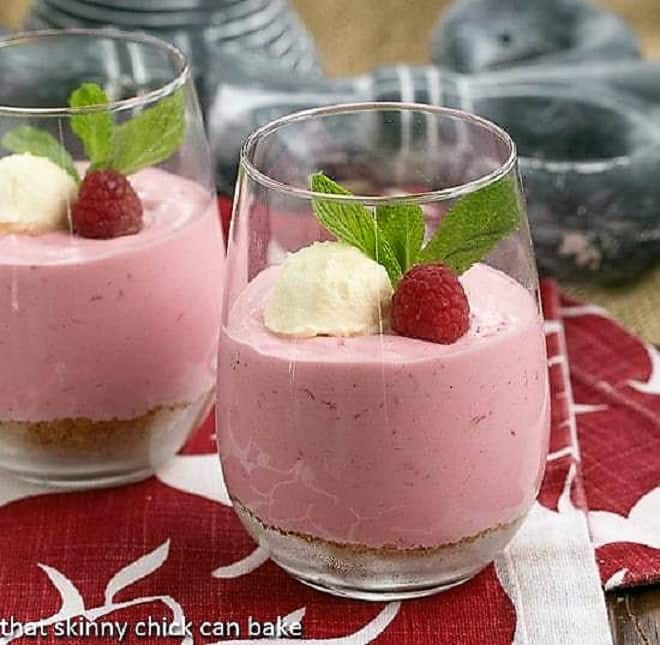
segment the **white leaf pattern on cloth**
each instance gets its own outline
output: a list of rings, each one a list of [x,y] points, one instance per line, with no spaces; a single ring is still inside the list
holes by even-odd
[[[283,618],[283,621],[288,624],[297,623],[295,622],[302,623],[307,609],[303,607],[299,609],[292,612]]]
[[[650,344],[645,345],[651,364],[651,373],[648,381],[644,382],[637,380],[629,380],[628,385],[632,388],[643,394],[660,395],[660,352],[657,348]],[[561,314],[563,318],[574,318],[587,315],[594,315],[608,320],[612,320],[611,315],[604,308],[594,305],[576,305],[561,308]]]
[[[621,585],[624,581],[625,577],[628,572],[628,568],[623,568],[614,573],[605,583],[604,588],[607,591],[614,589]]]
[[[121,591],[132,584],[158,570],[166,561],[169,555],[170,540],[163,544],[152,552],[141,557],[137,560],[117,572],[107,584],[105,592],[105,604],[111,604],[114,600],[115,596]]]
[[[604,511],[589,511],[589,520],[593,541],[596,548],[615,542],[628,542],[647,546],[651,548],[660,549],[660,486],[640,498],[630,511],[627,517]]]
[[[642,496],[631,509],[627,517],[609,511],[588,511],[589,526],[594,549],[608,544],[627,542],[646,546],[651,548],[660,549],[660,486]],[[644,344],[650,363],[650,375],[646,382],[632,379],[627,381],[627,385],[639,393],[654,396],[660,396],[660,351],[651,344]],[[591,305],[580,305],[563,308],[561,311],[563,318],[576,317],[583,315],[595,315],[611,320],[611,316],[602,308]],[[611,576],[605,584],[605,589],[611,589],[622,583],[628,570],[623,568]],[[574,414],[598,411],[609,408],[606,406],[594,406],[574,405]]]
[[[37,565],[44,571],[53,585],[57,590],[61,599],[61,605],[59,611],[48,619],[44,620],[27,622],[24,626],[27,634],[30,629],[36,629],[42,625],[46,626],[54,624],[68,618],[84,614],[85,608],[83,599],[78,589],[69,579],[56,569],[42,564]],[[16,635],[0,639],[0,645],[4,645],[20,638],[21,634],[14,634]]]
[[[284,638],[262,639],[258,641],[260,645],[368,645],[381,635],[397,616],[401,606],[401,602],[393,602],[386,605],[384,609],[371,621],[358,631],[348,635],[334,638],[307,639],[303,638]],[[241,639],[211,643],[207,645],[253,645],[255,639]],[[296,617],[304,615],[299,612],[305,612],[304,608],[291,613],[287,618]],[[287,620],[288,624],[299,621]]]
[[[609,407],[606,405],[585,404],[573,403],[572,410],[573,414],[578,415],[587,414],[597,412],[606,411]]]
[[[202,497],[209,500],[228,506],[232,505],[225,485],[219,458],[217,453],[200,455],[178,455],[156,473],[157,478],[163,483],[178,490]]]
[[[11,474],[2,472],[0,475],[0,507],[24,499],[41,495],[65,492],[63,490],[32,483],[18,479]]]
[[[577,305],[564,307],[560,308],[560,313],[562,318],[575,318],[580,316],[593,315],[608,319],[612,319],[607,310],[599,306],[586,304],[588,305]]]
[[[211,575],[216,578],[223,579],[231,579],[246,575],[257,569],[269,559],[269,552],[264,547],[257,547],[253,552],[244,558],[229,565],[218,567]]]
[[[45,572],[49,579],[60,595],[62,602],[58,615],[63,617],[79,615],[85,611],[85,606],[84,601],[77,587],[65,576],[56,569],[42,564],[37,565]]]
[[[45,572],[61,597],[61,608],[57,613],[47,618],[25,623],[24,628],[33,628],[48,627],[73,618],[80,617],[92,622],[118,611],[136,606],[160,602],[168,608],[172,615],[172,622],[181,625],[185,624],[185,615],[180,603],[168,595],[141,597],[119,603],[112,602],[112,596],[130,584],[149,575],[161,567],[167,559],[169,552],[169,539],[164,544],[120,570],[110,581],[106,587],[105,602],[102,606],[90,608],[86,607],[82,596],[72,581],[59,571],[46,565],[40,564],[40,568]],[[19,633],[0,639],[0,645],[7,645],[23,636]],[[181,645],[193,645],[193,640],[185,636],[181,641]]]
[[[573,455],[573,451],[571,446],[567,446],[556,451],[548,454],[547,461],[554,461],[568,457]]]
[[[577,471],[576,463],[574,462],[570,465],[565,484],[557,504],[557,509],[559,513],[570,513],[576,510],[571,499],[572,487],[576,477]]]
[[[651,373],[648,382],[643,382],[636,380],[629,380],[628,385],[640,393],[652,395],[660,395],[660,351],[653,346],[647,344],[646,348],[651,364]]]

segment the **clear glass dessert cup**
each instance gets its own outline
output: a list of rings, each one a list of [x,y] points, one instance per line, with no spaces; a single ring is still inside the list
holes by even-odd
[[[228,250],[218,376],[218,444],[225,481],[238,516],[254,540],[269,550],[274,562],[305,584],[341,596],[377,600],[425,596],[465,582],[489,564],[510,542],[536,498],[544,470],[549,434],[549,401],[545,345],[536,268],[519,182],[515,146],[505,131],[478,117],[451,110],[415,104],[375,103],[332,106],[298,113],[273,122],[251,135],[243,148]],[[365,302],[387,263],[376,253],[373,260],[331,240],[351,218],[361,218],[376,239],[385,236],[386,217],[409,217],[421,220],[421,234],[427,242],[441,235],[449,249],[442,264],[457,266],[456,257],[471,258],[459,276],[470,310],[468,331],[454,342],[434,342],[392,331],[396,301],[406,279],[398,281],[393,301]],[[310,190],[310,178],[320,172],[351,191],[351,195]],[[419,251],[420,239],[402,272],[411,265],[433,263],[431,250]],[[363,310],[377,317],[370,330],[358,332]],[[412,237],[406,223],[406,245]]]
[[[209,410],[214,397],[224,248],[211,172],[210,155],[188,62],[178,49],[152,37],[109,30],[72,30],[23,34],[0,41],[0,281],[0,469],[30,480],[74,489],[112,485],[143,479],[175,455]]]

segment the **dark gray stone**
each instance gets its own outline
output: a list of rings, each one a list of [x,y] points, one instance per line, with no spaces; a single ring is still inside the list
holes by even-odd
[[[295,110],[342,102],[375,100],[414,101],[459,108],[486,116],[508,129],[517,143],[529,204],[530,220],[542,271],[564,277],[586,276],[602,282],[614,282],[632,277],[660,259],[660,183],[653,179],[660,175],[660,63],[642,63],[636,37],[618,17],[583,0],[458,0],[445,16],[433,39],[433,59],[440,67],[401,67],[379,69],[365,77],[336,80],[283,76],[268,68],[249,75],[250,61],[235,60],[221,67],[238,71],[228,77],[214,76],[210,90],[214,98],[209,117],[213,146],[218,159],[218,182],[227,191],[233,184],[238,148],[249,132],[269,120]],[[422,134],[412,131],[398,137],[388,130],[394,159],[400,142]],[[367,131],[350,133],[357,141]]]
[[[153,34],[178,46],[191,58],[197,82],[203,83],[218,52],[225,48],[241,53],[253,53],[263,57],[260,65],[273,64],[287,70],[295,70],[319,76],[321,72],[320,59],[312,39],[288,1],[253,0],[128,0],[99,2],[95,0],[34,0],[28,20],[28,29],[74,28],[100,28],[110,26]]]
[[[432,40],[432,61],[439,65],[462,73],[473,73],[521,65],[552,65],[609,60],[616,61],[640,57],[639,45],[634,35],[625,23],[613,13],[597,8],[585,0],[457,0],[445,15]]]
[[[504,127],[517,143],[538,259],[542,271],[560,277],[594,277],[603,282],[618,282],[635,275],[660,259],[660,183],[654,179],[660,171],[660,125],[645,105],[634,98],[613,94],[601,86],[599,92],[577,91],[575,87],[549,87],[525,93],[519,89],[514,97],[504,89],[500,95],[475,100],[475,110]]]
[[[660,259],[660,183],[653,178],[660,176],[660,64],[632,63],[613,65],[551,68],[543,78],[528,68],[469,77],[432,67],[380,68],[367,77],[333,80],[295,77],[272,69],[266,74],[244,59],[224,61],[216,78],[209,79],[215,90],[209,117],[212,146],[216,156],[218,184],[223,191],[232,192],[239,149],[246,136],[258,126],[292,111],[341,102],[384,100],[430,103],[472,111],[494,120],[510,132],[518,145],[537,253],[542,272],[565,277],[587,277],[605,283],[630,278]],[[361,137],[385,135],[368,129],[348,133],[358,143]],[[397,157],[402,136],[390,137],[392,159]],[[426,134],[422,129],[405,133],[408,141]]]

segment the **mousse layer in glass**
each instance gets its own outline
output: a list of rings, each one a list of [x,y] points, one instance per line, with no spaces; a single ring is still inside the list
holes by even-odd
[[[529,292],[507,275],[478,263],[461,277],[472,312],[469,333],[450,346],[388,334],[346,338],[326,337],[295,339],[276,336],[265,329],[262,312],[278,277],[279,267],[268,268],[253,279],[233,305],[221,334],[219,385],[219,442],[225,478],[242,518],[264,529],[297,536],[310,543],[320,540],[332,545],[383,550],[425,550],[477,539],[500,529],[516,528],[536,497],[546,458],[549,412],[544,335],[537,303]],[[502,547],[513,533],[508,531]]]
[[[0,457],[12,468],[21,469],[21,460],[30,461],[30,449],[46,461],[52,456],[78,464],[83,453],[102,462],[108,458],[145,460],[164,451],[143,435],[162,429],[171,437],[164,452],[172,451],[172,440],[179,445],[208,406],[214,388],[223,253],[216,204],[210,193],[194,182],[159,169],[145,169],[130,179],[144,206],[144,229],[138,234],[106,240],[86,239],[62,230],[37,236],[0,235]]]

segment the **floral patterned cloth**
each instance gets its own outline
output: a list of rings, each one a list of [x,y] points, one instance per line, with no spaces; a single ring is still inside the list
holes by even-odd
[[[553,401],[551,452],[540,498],[508,550],[498,561],[469,583],[437,596],[417,601],[374,604],[338,599],[312,591],[285,575],[245,533],[230,507],[215,449],[212,418],[201,428],[183,453],[146,482],[114,489],[75,493],[57,492],[0,475],[0,620],[0,643],[245,643],[258,634],[270,636],[260,643],[306,643],[338,645],[397,645],[438,644],[597,645],[611,643],[602,588],[660,582],[660,354],[626,333],[601,310],[562,299],[553,282],[542,287]],[[9,635],[11,622],[35,636]],[[171,638],[158,638],[158,624],[176,632]],[[299,624],[303,637],[290,638]]]

